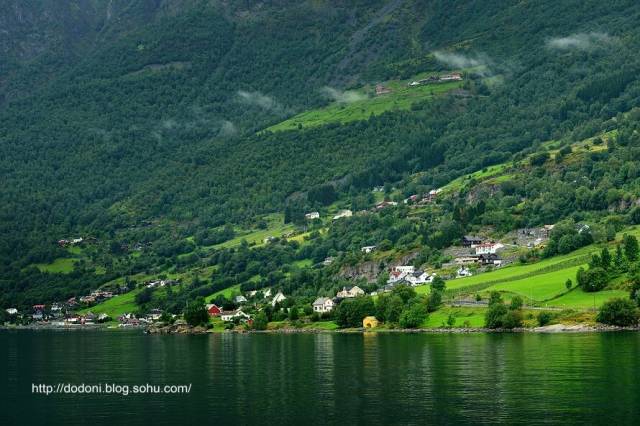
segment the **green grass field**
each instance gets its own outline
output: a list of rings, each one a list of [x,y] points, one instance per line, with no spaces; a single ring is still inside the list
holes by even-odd
[[[579,288],[575,288],[574,290],[558,298],[545,303],[544,306],[572,309],[593,309],[594,307],[598,307],[610,299],[615,298],[629,298],[629,292],[620,290],[605,290],[592,293],[588,293]]]
[[[565,285],[567,279],[571,279],[575,285],[576,279],[576,273],[580,266],[574,266],[544,274],[536,275],[529,278],[501,283],[492,286],[484,290],[485,294],[492,291],[506,292],[516,294],[532,301],[540,302],[548,300],[567,292]],[[586,264],[581,266],[586,268]]]
[[[286,233],[295,230],[295,226],[292,224],[284,224],[284,218],[283,214],[270,214],[265,217],[267,224],[267,229],[242,230],[238,231],[238,235],[232,239],[210,247],[219,249],[222,248],[230,248],[240,246],[243,240],[245,240],[250,244],[263,245],[266,238],[271,236],[274,237],[281,237]]]
[[[117,320],[117,317],[123,314],[137,311],[137,306],[135,303],[135,297],[142,289],[136,289],[127,293],[116,296],[104,302],[92,307],[79,311],[80,314],[85,314],[90,311],[96,314],[107,313],[113,320]]]
[[[487,308],[482,307],[444,307],[432,313],[431,312],[420,328],[437,328],[444,327],[450,314],[453,314],[456,320],[454,326],[455,327],[465,327],[465,322],[470,327],[484,327],[484,316]]]
[[[293,264],[299,268],[301,268],[301,269],[309,267],[313,265],[313,263],[312,259],[304,259],[296,261]]]
[[[497,176],[502,174],[506,168],[508,164],[504,163],[483,169],[467,175],[462,176],[452,181],[443,187],[442,188],[443,192],[454,192],[460,190],[464,185],[467,181],[474,180],[482,180],[487,179],[491,177]]]
[[[628,292],[621,290],[606,290],[594,293],[586,293],[577,287],[568,292],[565,286],[567,279],[571,279],[575,288],[577,271],[581,266],[587,269],[587,263],[591,254],[600,250],[602,245],[594,244],[565,255],[558,256],[532,264],[515,264],[490,272],[479,274],[474,276],[446,281],[448,296],[471,295],[478,292],[485,298],[490,291],[499,291],[504,293],[504,298],[508,300],[515,295],[523,297],[527,302],[543,307],[547,307],[586,310],[596,308],[608,300],[615,297],[628,297]],[[627,228],[616,236],[616,240],[620,241],[624,233],[638,236],[640,232],[640,227],[636,226]],[[428,294],[430,286],[421,286],[415,289],[420,294]]]
[[[73,272],[74,268],[74,264],[78,261],[78,259],[72,258],[59,258],[54,260],[54,262],[47,264],[36,264],[35,266],[42,272],[67,274]]]
[[[413,87],[407,85],[411,80],[423,78],[430,73],[426,73],[410,80],[385,82],[385,87],[392,89],[391,93],[378,96],[373,96],[369,93],[374,89],[353,91],[352,96],[359,99],[349,103],[333,103],[323,108],[303,112],[291,118],[266,129],[274,132],[302,128],[318,126],[333,122],[345,123],[352,121],[368,119],[372,115],[378,115],[391,110],[408,110],[414,103],[437,96],[462,86],[462,82],[451,82]]]
[[[588,246],[571,253],[543,260],[536,263],[523,265],[519,264],[510,265],[490,272],[479,274],[469,277],[461,278],[447,281],[447,290],[462,290],[469,287],[482,287],[484,284],[487,288],[492,285],[510,281],[514,281],[545,273],[552,272],[555,268],[562,269],[576,266],[584,263],[590,254],[599,248],[595,246]],[[484,290],[484,288],[480,288],[476,291]]]
[[[335,330],[339,327],[338,326],[334,321],[317,321],[319,322],[315,322],[309,323],[304,325],[303,328],[311,329],[326,330]]]
[[[238,284],[223,290],[221,290],[210,295],[205,298],[205,301],[208,303],[212,300],[220,296],[224,296],[225,298],[229,299],[241,293],[240,286],[240,284]]]

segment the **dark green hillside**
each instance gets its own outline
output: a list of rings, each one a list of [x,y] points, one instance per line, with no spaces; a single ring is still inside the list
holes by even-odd
[[[49,19],[52,2],[31,9],[32,19],[0,21],[9,35],[0,83],[0,182],[0,281],[15,294],[50,285],[62,297],[77,291],[77,286],[94,287],[117,277],[189,266],[206,257],[192,236],[220,232],[223,225],[243,231],[260,227],[266,213],[298,217],[308,209],[326,208],[333,200],[324,203],[307,196],[308,191],[330,183],[340,204],[361,206],[374,185],[398,185],[414,173],[421,173],[414,183],[422,188],[440,187],[462,175],[529,155],[549,141],[575,142],[617,127],[619,115],[640,106],[639,58],[628,53],[638,51],[640,6],[632,1],[505,2],[385,1],[284,1],[280,2],[156,1],[129,2],[121,0],[106,10],[102,2],[67,2]],[[338,102],[350,102],[344,92],[429,72],[443,74],[453,71],[463,72],[462,87],[367,119],[278,132],[262,131],[297,114]],[[55,241],[80,235],[98,238],[71,275],[52,277],[34,266],[70,256]],[[541,208],[530,208],[527,220],[560,219],[569,212],[540,213]],[[135,258],[127,248],[145,243],[145,254]],[[1,16],[14,17],[15,4],[5,4]],[[39,41],[25,52],[25,39]],[[426,223],[419,233],[430,235]]]

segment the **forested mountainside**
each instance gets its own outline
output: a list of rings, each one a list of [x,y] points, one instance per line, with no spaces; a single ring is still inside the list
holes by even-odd
[[[567,145],[613,131],[625,134],[618,155],[631,163],[635,157],[633,109],[640,103],[639,60],[634,54],[640,44],[639,5],[632,1],[496,1],[474,2],[424,1],[242,1],[116,0],[108,2],[4,2],[0,11],[0,229],[0,281],[5,305],[66,297],[143,272],[150,275],[183,271],[195,265],[216,266],[228,248],[217,245],[254,229],[272,230],[275,222],[291,231],[301,231],[304,212],[344,204],[358,210],[372,207],[372,189],[383,184],[407,192],[424,192],[486,167],[526,159],[552,142]],[[442,248],[464,231],[492,221],[453,215],[455,203],[451,202],[444,219],[424,218],[420,223],[385,221],[395,234],[411,234],[400,245]],[[244,257],[219,280],[210,270],[198,276],[197,293],[245,283],[256,274],[275,285],[293,260],[321,259],[329,250],[311,246],[319,252],[257,258],[250,275]],[[519,198],[492,205],[491,216],[504,218],[502,232],[521,225],[530,226],[567,219],[571,203],[548,208],[549,191],[522,189],[519,196],[540,204],[537,215],[508,211]],[[462,72],[460,85],[436,93],[432,90],[402,105],[393,100],[369,112],[366,101],[376,99],[375,85],[406,87],[416,78]],[[362,102],[361,119],[339,120],[281,131],[264,130],[304,112],[347,109]],[[602,171],[591,175],[586,190],[627,188],[609,201],[627,198],[629,209],[636,194],[634,171],[614,180]],[[73,254],[70,273],[63,275],[42,267],[70,257],[70,251],[56,241],[76,237],[91,238],[91,245]],[[579,204],[585,212],[606,211],[612,203],[603,200]],[[558,177],[541,171],[539,185],[559,185]],[[357,240],[375,240],[368,229]],[[343,252],[352,246],[342,244],[332,250]],[[312,276],[319,284],[332,278]],[[385,238],[396,244],[401,238]]]

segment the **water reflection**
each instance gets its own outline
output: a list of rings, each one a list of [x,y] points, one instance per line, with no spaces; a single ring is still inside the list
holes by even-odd
[[[418,334],[338,334],[167,336],[146,336],[138,333],[74,332],[0,332],[0,400],[6,408],[0,411],[0,424],[149,424],[177,424],[189,418],[189,423],[207,423],[213,418],[224,424],[489,424],[501,421],[508,424],[630,422],[640,414],[640,366],[638,362],[640,334],[632,333],[549,335],[521,334],[428,335]],[[61,383],[168,384],[192,383],[191,395],[139,395],[126,397],[115,395],[56,395],[47,397],[31,394],[31,383]]]

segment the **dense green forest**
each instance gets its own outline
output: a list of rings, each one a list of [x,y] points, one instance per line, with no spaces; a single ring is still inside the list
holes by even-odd
[[[640,105],[639,59],[632,54],[640,44],[639,7],[634,1],[501,2],[392,1],[168,2],[120,0],[107,7],[101,2],[43,2],[6,4],[0,28],[10,34],[0,46],[0,218],[0,304],[6,306],[67,298],[136,274],[182,273],[196,266],[208,268],[183,291],[163,302],[176,313],[187,300],[238,284],[248,289],[276,285],[304,296],[329,293],[346,283],[335,275],[342,265],[356,265],[364,256],[358,247],[381,242],[400,253],[418,249],[422,262],[439,262],[442,250],[468,231],[491,225],[501,232],[565,220],[595,222],[604,236],[638,220],[633,208],[639,196],[637,109]],[[365,120],[278,132],[261,131],[302,111],[349,100],[344,91],[428,72],[463,72],[463,88],[413,104],[409,110],[390,110]],[[303,214],[315,208],[324,211],[336,203],[355,211],[371,208],[373,186],[395,187],[404,197],[446,185],[460,176],[499,164],[512,168],[510,178],[496,186],[471,185],[442,204],[415,215],[404,208],[308,230]],[[268,229],[267,218],[275,213],[307,235],[305,239],[252,248],[245,242],[235,247],[219,246],[248,229]],[[57,240],[83,236],[87,241],[73,254],[78,260],[67,274],[51,273],[38,266],[71,255]],[[574,143],[597,136],[600,149],[581,156],[573,152]],[[308,258],[316,265],[329,256],[341,257],[332,268],[300,268],[295,264]]]

